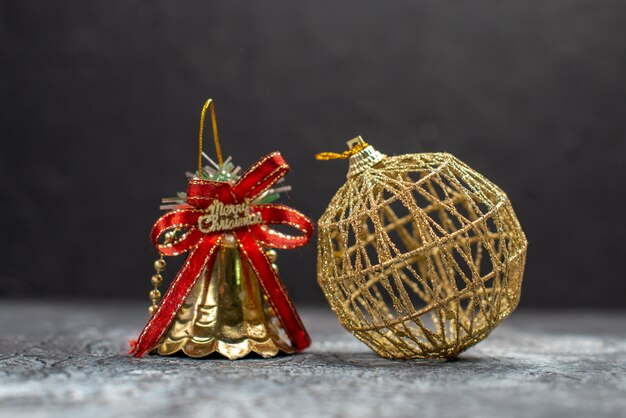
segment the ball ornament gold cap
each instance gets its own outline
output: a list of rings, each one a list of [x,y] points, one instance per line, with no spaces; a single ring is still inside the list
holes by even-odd
[[[349,168],[346,177],[349,178],[357,175],[366,170],[366,169],[375,165],[383,159],[386,155],[382,154],[372,146],[365,143],[365,142],[360,135],[346,142],[350,151],[356,147],[366,145],[364,148],[349,157]]]

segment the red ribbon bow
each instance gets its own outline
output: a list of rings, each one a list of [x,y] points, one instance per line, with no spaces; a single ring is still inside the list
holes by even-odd
[[[151,232],[151,239],[161,254],[171,256],[189,252],[187,259],[129,353],[138,358],[154,347],[160,340],[169,327],[180,307],[203,271],[212,267],[221,241],[226,232],[234,234],[243,259],[247,260],[257,276],[269,300],[295,349],[302,350],[310,345],[310,337],[268,258],[263,247],[289,249],[301,246],[308,242],[313,232],[313,225],[309,219],[298,211],[283,205],[271,204],[250,206],[260,222],[225,231],[203,232],[199,229],[203,221],[199,218],[206,214],[206,209],[216,200],[226,205],[235,205],[251,201],[263,193],[287,173],[289,167],[279,153],[275,152],[263,158],[245,172],[235,184],[199,179],[190,180],[187,191],[187,201],[190,207],[169,212],[157,220]],[[165,244],[157,243],[160,236],[172,229],[188,229],[175,243]],[[287,235],[268,228],[267,224],[284,224],[292,226],[304,234],[299,236]]]

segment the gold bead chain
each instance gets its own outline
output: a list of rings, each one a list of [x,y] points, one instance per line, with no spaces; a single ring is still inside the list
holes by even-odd
[[[158,306],[158,302],[161,298],[161,294],[158,288],[161,283],[162,283],[163,279],[162,275],[160,273],[166,268],[166,263],[162,255],[154,263],[155,274],[151,278],[151,282],[154,288],[149,292],[149,297],[152,303],[148,310],[149,314],[152,315]]]
[[[276,262],[278,256],[277,252],[273,249],[267,249],[266,254],[268,258],[272,264],[271,265],[272,269],[278,274],[279,269]],[[265,294],[263,294],[263,299],[267,307],[267,311],[270,316],[276,316],[275,312],[269,301],[269,297]],[[277,326],[282,329],[282,324],[278,320]]]
[[[151,301],[151,305],[148,309],[149,314],[152,315],[158,307],[158,303],[161,297],[161,293],[158,288],[163,281],[163,276],[162,278],[161,272],[165,270],[167,264],[164,259],[163,255],[160,255],[159,259],[155,260],[154,264],[155,274],[151,278],[151,284],[153,285],[153,289],[149,293],[149,297]],[[165,235],[165,243],[171,243],[176,240],[176,235],[177,229],[169,232]]]

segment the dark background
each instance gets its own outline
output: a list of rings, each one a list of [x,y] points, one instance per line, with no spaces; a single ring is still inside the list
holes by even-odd
[[[206,97],[215,98],[224,152],[245,167],[264,154],[279,149],[293,168],[287,182],[295,188],[287,202],[317,220],[344,178],[347,162],[315,162],[315,152],[344,149],[345,141],[359,134],[386,154],[450,151],[508,192],[530,242],[522,306],[626,307],[624,223],[626,135],[626,4],[623,0],[319,1],[240,2],[236,1],[0,1],[0,147],[0,295],[6,297],[146,297],[155,253],[147,237],[162,198],[186,187],[184,172],[195,168],[198,115]],[[303,249],[280,253],[281,277],[298,303],[323,303],[315,278],[315,243]]]

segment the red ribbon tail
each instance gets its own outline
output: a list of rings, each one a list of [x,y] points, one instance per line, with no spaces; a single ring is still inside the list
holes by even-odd
[[[130,350],[128,353],[128,354],[132,354],[135,349],[135,348],[137,344],[137,340],[131,339],[133,340],[129,340]]]
[[[136,357],[140,357],[145,353],[151,350],[160,340],[169,327],[180,307],[184,302],[196,281],[205,269],[213,265],[220,236],[216,235],[206,235],[189,254],[187,259],[166,293],[157,309],[144,328],[130,354]]]
[[[256,274],[267,296],[282,325],[290,339],[295,349],[299,351],[306,349],[310,345],[311,340],[295,308],[284,287],[278,277],[265,253],[250,231],[246,229],[235,231],[239,244],[239,247],[243,256],[249,263]]]

